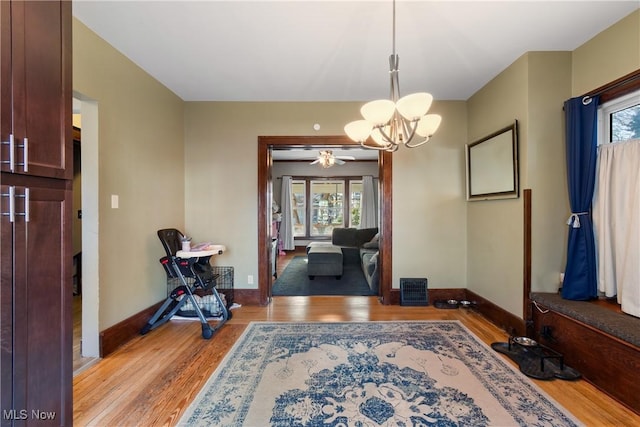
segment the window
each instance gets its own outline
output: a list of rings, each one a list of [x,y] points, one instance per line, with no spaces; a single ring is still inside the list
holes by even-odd
[[[599,144],[603,144],[626,141],[634,139],[640,139],[640,91],[636,91],[627,95],[603,104],[599,110],[599,119],[598,128],[600,129],[599,140]]]
[[[349,213],[350,211],[349,220],[349,226],[357,229],[360,224],[360,211],[362,195],[363,184],[361,180],[351,180],[349,186]]]
[[[315,237],[331,235],[333,228],[340,227],[344,227],[344,181],[340,180],[312,180],[310,185],[311,215],[311,223],[310,236]]]
[[[362,180],[345,177],[335,177],[322,179],[306,178],[293,178],[292,185],[293,233],[295,238],[302,238],[321,239],[330,237],[334,228],[351,227],[357,228],[360,224],[360,205],[362,194]]]

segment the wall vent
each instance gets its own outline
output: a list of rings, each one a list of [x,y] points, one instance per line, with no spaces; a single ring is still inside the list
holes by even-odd
[[[428,305],[427,278],[401,278],[400,281],[401,301],[401,305],[408,306],[424,306]]]

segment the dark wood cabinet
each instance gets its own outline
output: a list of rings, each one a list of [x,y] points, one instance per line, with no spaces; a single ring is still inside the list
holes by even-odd
[[[2,366],[2,395],[3,425],[11,425],[10,421],[20,421],[20,414],[26,414],[26,421],[36,421],[33,410],[55,415],[54,425],[71,425],[72,360],[71,307],[72,290],[70,282],[71,270],[71,251],[68,222],[71,217],[71,191],[63,180],[52,182],[47,179],[27,179],[2,176],[2,211],[13,215],[3,215],[0,226],[2,239],[0,253],[2,266],[1,289],[1,309],[2,347],[0,355]],[[14,417],[3,411],[13,409]]]
[[[2,142],[2,171],[6,172],[57,178],[72,179],[72,146],[68,143],[71,128],[63,121],[71,111],[71,52],[70,37],[71,25],[70,2],[42,1],[21,1],[7,2],[3,1],[1,6],[2,22],[2,122],[0,134]]]
[[[1,172],[0,263],[1,271],[0,294],[0,422],[1,426],[24,425],[72,425],[72,298],[71,207],[72,170],[71,105],[71,2],[47,1],[36,2],[0,1],[0,96]]]

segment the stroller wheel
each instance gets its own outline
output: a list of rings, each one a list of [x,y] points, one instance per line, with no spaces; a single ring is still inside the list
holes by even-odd
[[[213,331],[211,327],[207,324],[208,325],[202,325],[202,337],[205,339],[210,339],[213,335]]]

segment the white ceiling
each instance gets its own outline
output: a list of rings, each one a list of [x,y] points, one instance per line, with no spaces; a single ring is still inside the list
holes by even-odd
[[[389,96],[388,58],[392,51],[392,4],[390,0],[357,1],[269,1],[103,1],[73,0],[73,15],[185,101],[364,101]],[[438,100],[465,100],[527,51],[573,50],[606,28],[640,7],[640,0],[610,1],[481,1],[434,0],[430,1],[397,0],[396,51],[400,58],[400,92],[429,91]]]
[[[366,101],[389,96],[389,56],[392,52],[392,0],[354,1],[321,0],[195,1],[114,1],[73,0],[73,15],[185,101]],[[640,7],[640,0],[609,1],[547,0],[522,1],[444,0],[418,1],[396,0],[396,52],[400,58],[400,86],[402,94],[427,90],[438,100],[465,100],[527,51],[573,50],[603,30]],[[275,160],[316,158],[317,151],[286,151],[274,151]],[[379,152],[372,150],[350,150],[346,152],[335,149],[335,155],[352,155],[359,159],[376,159]]]

